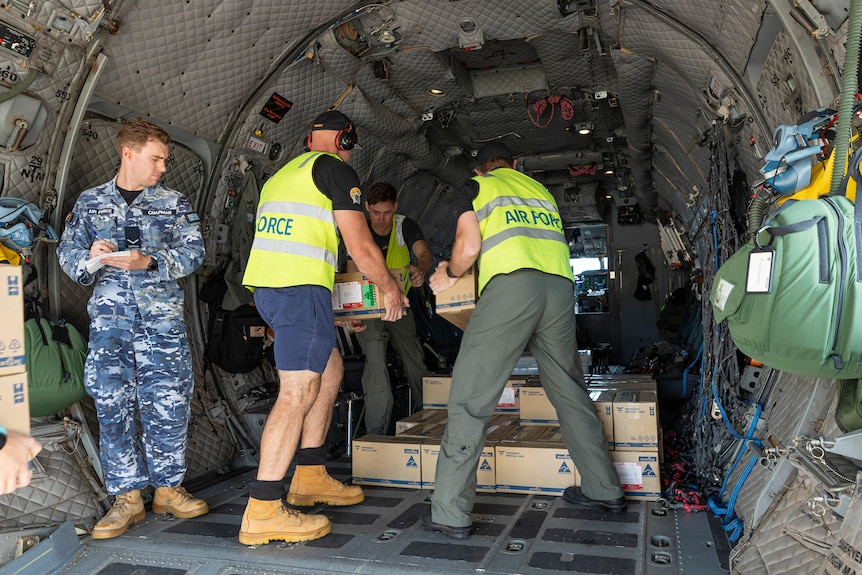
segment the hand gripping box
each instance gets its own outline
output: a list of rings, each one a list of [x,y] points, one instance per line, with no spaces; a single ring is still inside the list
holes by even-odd
[[[336,321],[342,321],[372,319],[379,319],[385,315],[385,307],[382,294],[376,285],[360,272],[350,272],[336,275],[331,297],[333,314]],[[405,280],[404,270],[398,269],[389,269],[390,273],[397,283],[401,286]]]
[[[464,273],[453,286],[436,295],[435,300],[436,313],[460,329],[465,330],[478,299],[478,271],[474,265]]]
[[[3,311],[3,320],[0,324],[0,375],[24,373],[26,371],[25,354],[24,325],[23,282],[21,267],[5,264],[0,264],[0,307]]]

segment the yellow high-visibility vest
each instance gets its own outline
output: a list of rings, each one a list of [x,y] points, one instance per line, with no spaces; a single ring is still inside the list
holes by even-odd
[[[266,182],[261,191],[256,217],[255,233],[243,279],[243,285],[250,287],[287,287],[299,285],[319,285],[332,290],[337,259],[338,240],[331,199],[318,190],[313,180],[312,169],[315,160],[324,153],[318,152],[307,152],[290,161]]]
[[[395,214],[393,218],[386,258],[386,266],[390,269],[404,269],[411,262],[410,247],[406,245],[403,235],[403,224],[406,216]],[[410,276],[405,269],[404,282],[402,286],[403,293],[407,293],[411,286]]]
[[[567,278],[574,282],[569,259],[570,254],[558,208],[552,195],[537,181],[510,168],[497,168],[488,173],[473,178],[479,185],[479,192],[472,203],[479,222],[482,240],[479,262],[479,293],[494,275],[509,273],[519,269],[533,269]]]

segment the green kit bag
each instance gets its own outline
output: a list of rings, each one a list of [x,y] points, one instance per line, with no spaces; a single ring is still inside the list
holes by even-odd
[[[30,410],[31,417],[37,417],[51,415],[79,401],[87,396],[84,386],[84,364],[87,353],[87,342],[74,326],[48,316],[47,312],[38,304],[33,304],[34,316],[25,322],[25,348]]]
[[[826,196],[816,200],[788,201],[767,220],[759,232],[721,266],[716,275],[710,294],[715,320],[720,322],[726,319],[732,340],[740,351],[770,367],[798,375],[822,378],[849,379],[862,377],[862,247],[862,211],[844,196]]]

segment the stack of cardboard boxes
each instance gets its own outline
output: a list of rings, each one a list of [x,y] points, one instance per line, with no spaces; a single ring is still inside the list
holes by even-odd
[[[9,430],[30,434],[30,427],[28,385],[25,358],[23,282],[21,267],[0,263],[0,307],[3,311],[3,320],[0,324],[0,424]]]
[[[538,379],[536,362],[524,357],[505,386],[489,425],[486,442],[477,466],[477,490],[484,492],[536,493],[561,494],[567,486],[579,484],[579,474],[562,440],[557,415]],[[659,439],[656,384],[649,375],[591,375],[586,376],[590,394],[602,424],[612,458],[627,498],[637,500],[655,500],[660,496]],[[451,377],[434,375],[423,379],[423,410],[396,423],[396,436],[364,436],[353,441],[353,481],[358,484],[433,489],[437,458],[446,420]],[[371,296],[373,288],[361,274],[336,275],[336,288],[333,292],[333,307],[337,319],[380,317],[380,301]],[[474,267],[451,288],[436,296],[436,313],[462,329],[467,325],[476,303],[477,273]],[[586,372],[594,359],[589,349],[578,352]]]
[[[489,423],[487,439],[477,466],[477,490],[483,492],[538,493],[561,495],[567,486],[580,484],[578,472],[562,440],[556,412],[536,376],[512,376],[502,394],[495,413]],[[660,437],[657,398],[655,383],[650,376],[628,375],[588,376],[588,389],[603,427],[612,458],[627,499],[652,501],[661,496],[660,469]],[[446,421],[446,407],[451,380],[450,376],[428,376],[423,381],[424,409],[397,423],[395,436],[368,436],[355,439],[353,446],[354,483],[380,485],[433,489],[437,455]]]

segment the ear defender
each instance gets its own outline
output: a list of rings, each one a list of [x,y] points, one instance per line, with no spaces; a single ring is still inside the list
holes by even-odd
[[[339,131],[335,138],[336,147],[340,150],[348,151],[353,149],[358,141],[357,135],[352,124]]]
[[[309,133],[306,140],[304,144],[304,151],[307,152],[311,150],[312,135]]]

